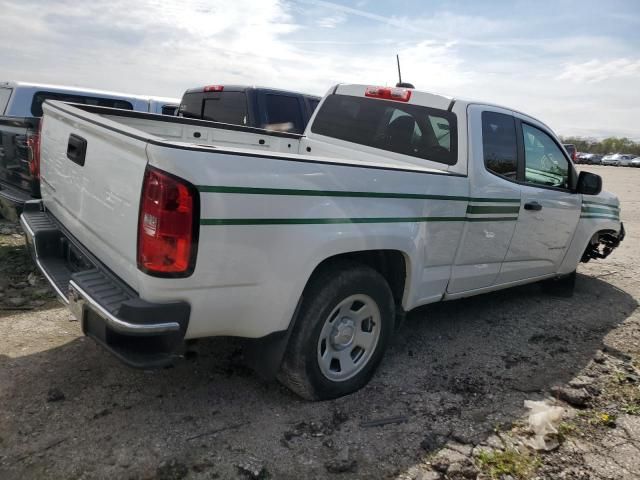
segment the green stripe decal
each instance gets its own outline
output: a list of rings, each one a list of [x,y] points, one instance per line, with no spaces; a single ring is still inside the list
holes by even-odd
[[[582,209],[582,213],[601,213],[611,215],[619,215],[619,212],[614,210],[604,208],[594,207],[590,207],[583,205]]]
[[[500,221],[498,222],[507,221],[517,221],[519,217],[467,217],[464,221],[471,222],[489,222]]]
[[[518,206],[481,206],[467,205],[467,213],[474,214],[509,214],[507,213],[515,214],[519,213],[520,207]]]
[[[320,190],[298,189],[270,188],[243,187],[233,186],[208,186],[202,185],[197,187],[200,192],[205,193],[215,193],[238,194],[289,196],[312,196],[335,197],[370,198],[420,199],[433,200],[466,201],[490,203],[519,203],[520,199],[498,198],[472,198],[464,196],[425,194],[382,192],[348,191]]]
[[[467,201],[469,197],[458,196],[436,195],[401,193],[369,192],[357,191],[308,190],[302,189],[262,188],[244,187],[217,186],[197,186],[199,191],[205,193],[220,193],[243,194],[265,195],[288,196],[312,196],[335,197],[372,198],[422,199],[444,200],[457,201]]]
[[[619,206],[617,205],[610,204],[601,202],[589,201],[583,201],[583,204],[586,205],[595,205],[607,207],[614,209],[619,210]]]
[[[515,203],[520,204],[520,199],[518,198],[514,199],[506,198],[489,198],[483,197],[477,198],[471,197],[467,199],[471,202],[488,203]]]
[[[593,214],[588,214],[584,215],[580,215],[582,216],[579,218],[586,219],[606,219],[619,221],[619,217],[614,215]]]
[[[256,225],[306,225],[329,224],[363,224],[386,223],[415,223],[438,222],[463,222],[514,221],[518,219],[514,217],[478,218],[456,217],[365,217],[363,218],[254,218],[249,218],[217,219],[213,218],[201,219],[200,225],[221,226]]]

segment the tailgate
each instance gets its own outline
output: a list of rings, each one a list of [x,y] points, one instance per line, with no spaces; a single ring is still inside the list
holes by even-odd
[[[131,287],[137,290],[137,262],[136,257],[139,204],[145,169],[147,162],[145,133],[60,102],[45,102],[44,107],[44,119],[41,142],[41,190],[45,207],[83,246]]]

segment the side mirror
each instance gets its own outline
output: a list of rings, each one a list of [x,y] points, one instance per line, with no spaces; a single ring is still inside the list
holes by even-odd
[[[599,175],[584,171],[581,171],[578,178],[576,190],[577,193],[581,193],[587,195],[595,195],[599,194],[602,190],[602,179]]]

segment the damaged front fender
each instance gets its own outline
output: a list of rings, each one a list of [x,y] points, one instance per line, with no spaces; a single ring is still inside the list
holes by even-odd
[[[581,258],[581,262],[587,263],[592,259],[603,259],[609,256],[614,249],[618,247],[625,237],[625,231],[624,226],[621,222],[621,227],[619,232],[611,231],[605,231],[597,232],[591,239]]]

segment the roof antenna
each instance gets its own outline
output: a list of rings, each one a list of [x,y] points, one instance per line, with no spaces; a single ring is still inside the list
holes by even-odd
[[[409,83],[406,83],[402,82],[400,64],[399,55],[397,54],[396,56],[397,60],[397,64],[399,81],[396,85],[396,87],[405,88],[415,88],[413,84]]]

